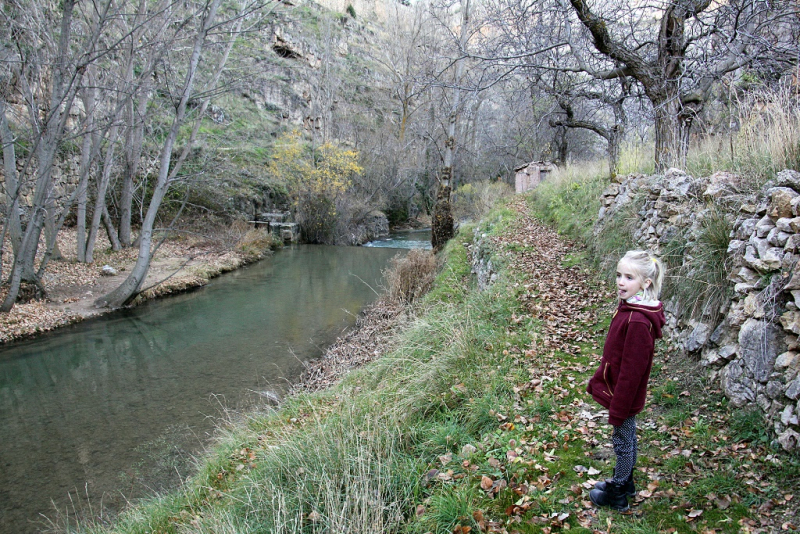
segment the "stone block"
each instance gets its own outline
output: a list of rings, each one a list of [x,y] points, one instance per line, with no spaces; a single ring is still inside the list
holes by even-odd
[[[786,169],[778,173],[775,179],[776,186],[787,187],[799,192],[800,192],[800,172],[790,169]]]
[[[793,215],[798,216],[800,216],[800,195],[799,197],[792,199],[791,204],[792,207]]]
[[[795,253],[800,251],[800,234],[792,234],[789,238],[784,246],[784,250],[788,252]]]
[[[776,358],[774,366],[775,370],[781,370],[796,366],[796,365],[800,364],[800,355],[796,352],[792,351],[788,351],[781,354]]]
[[[706,343],[712,332],[710,327],[703,323],[698,323],[689,335],[684,345],[685,350],[690,353],[699,351]]]
[[[786,388],[784,393],[786,397],[793,400],[797,400],[800,396],[800,378],[796,378],[794,379],[786,385]]]
[[[755,401],[755,392],[752,387],[752,382],[746,378],[744,363],[739,359],[736,359],[723,368],[721,375],[721,383],[726,396],[728,397],[732,405],[739,408],[743,407]]]
[[[747,240],[755,232],[756,224],[758,223],[758,219],[753,218],[749,218],[743,220],[734,227],[734,238],[741,240]]]
[[[792,207],[792,200],[800,195],[793,189],[788,187],[775,187],[767,190],[768,205],[767,208],[767,215],[775,219],[783,217],[791,217],[794,215]]]
[[[792,333],[796,335],[800,335],[800,312],[796,311],[788,311],[780,316],[780,322],[784,329],[785,330]]]
[[[757,213],[757,206],[755,203],[751,202],[746,202],[741,205],[739,209],[740,213],[747,214],[753,214]]]
[[[738,270],[734,271],[729,275],[729,279],[734,282],[743,282],[751,284],[755,284],[760,278],[760,275],[754,270],[747,267],[740,267]]]
[[[788,426],[790,425],[797,426],[800,422],[797,415],[794,410],[794,405],[789,404],[782,410],[780,419],[782,424]]]
[[[782,397],[784,392],[784,384],[777,380],[770,380],[767,384],[765,390],[768,397],[773,400],[778,399]]]
[[[756,399],[756,403],[763,413],[768,413],[772,406],[773,402],[768,398],[766,394],[762,393],[758,393]]]
[[[798,256],[792,252],[784,249],[783,256],[781,262],[781,269],[784,273],[784,277],[788,277],[788,275],[791,271],[794,265],[798,263]]]
[[[760,300],[758,293],[749,293],[744,300],[744,311],[745,315],[758,319],[764,318],[765,313],[763,304]]]
[[[760,256],[760,259],[769,271],[779,270],[781,268],[784,252],[782,248],[775,247],[771,247],[766,249],[763,255]]]
[[[746,242],[742,240],[734,239],[729,242],[727,250],[728,255],[738,254],[746,244]]]
[[[800,263],[796,263],[793,267],[791,271],[790,278],[784,286],[784,291],[800,290]]]
[[[720,357],[717,349],[712,348],[703,350],[701,355],[700,362],[701,366],[706,367],[713,366],[725,361],[725,360]]]
[[[769,232],[771,230],[777,226],[769,216],[764,216],[756,223],[755,228],[755,233],[758,238],[765,238]]]
[[[782,433],[778,436],[778,442],[785,451],[790,451],[795,450],[800,442],[800,436],[797,432],[792,429],[787,429]]]
[[[756,289],[758,286],[757,284],[747,283],[736,283],[734,286],[734,292],[740,295],[744,295]],[[739,323],[732,323],[733,324],[741,324]]]
[[[779,219],[775,221],[776,226],[778,230],[789,233],[796,233],[796,230],[793,229],[791,224],[792,218],[784,217]]]
[[[765,383],[773,369],[775,360],[780,353],[784,351],[785,347],[781,330],[770,322],[750,318],[745,321],[739,332],[739,348],[740,358],[744,363],[747,369],[757,382]]]
[[[738,344],[729,344],[721,347],[718,351],[719,356],[724,359],[728,361],[732,360],[738,353]]]
[[[791,236],[794,235],[780,230],[776,227],[771,230],[767,237],[767,242],[774,247],[779,247],[783,249]]]

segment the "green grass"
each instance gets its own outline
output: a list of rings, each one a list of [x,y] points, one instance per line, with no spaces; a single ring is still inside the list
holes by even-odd
[[[542,320],[514,320],[525,315],[525,274],[502,267],[494,284],[480,292],[473,286],[468,246],[475,231],[497,237],[513,233],[519,217],[507,207],[493,213],[478,225],[466,227],[447,246],[435,288],[415,306],[416,317],[406,325],[391,352],[347,376],[341,384],[320,393],[291,396],[279,409],[264,408],[220,430],[217,442],[182,488],[169,495],[155,498],[125,512],[113,527],[87,524],[79,532],[105,533],[266,532],[448,533],[492,527],[525,533],[567,530],[578,532],[606,531],[638,533],[715,529],[719,532],[739,532],[739,521],[757,517],[758,506],[797,488],[800,460],[773,449],[757,420],[737,412],[699,383],[674,374],[681,362],[660,358],[653,375],[649,407],[640,417],[640,461],[636,484],[652,494],[635,506],[632,515],[593,510],[585,505],[587,476],[575,466],[596,467],[599,479],[610,474],[614,457],[606,447],[611,431],[601,417],[590,426],[579,414],[580,410],[598,411],[583,389],[594,368],[609,318],[605,312],[586,334],[591,337],[571,352],[530,350],[541,341]],[[754,494],[743,490],[752,472],[765,479]],[[690,509],[704,511],[698,518],[687,519]],[[581,254],[578,250],[563,261],[574,262]],[[501,247],[498,258],[514,251]]]

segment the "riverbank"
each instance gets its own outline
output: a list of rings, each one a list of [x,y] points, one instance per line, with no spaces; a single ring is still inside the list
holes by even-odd
[[[113,252],[105,235],[99,236],[93,264],[77,263],[76,230],[68,228],[59,233],[57,246],[63,258],[48,262],[43,281],[48,293],[46,298],[17,303],[9,314],[0,314],[0,344],[27,338],[113,310],[94,307],[94,300],[121,285],[137,260],[138,248],[133,247]],[[211,237],[195,236],[182,236],[166,240],[155,254],[141,293],[134,303],[203,286],[212,278],[263,258],[278,245],[268,233],[241,224],[215,231]],[[2,272],[5,277],[11,268],[11,254],[4,254]],[[4,298],[7,289],[0,286],[0,299]],[[112,267],[114,274],[104,271],[104,266]],[[11,250],[8,241],[4,250]]]
[[[146,529],[167,532],[404,532],[418,534],[429,532],[753,532],[793,531],[798,523],[800,459],[773,446],[768,432],[754,415],[730,408],[720,391],[705,387],[696,364],[660,343],[648,407],[640,416],[640,458],[631,513],[622,515],[594,508],[586,496],[595,481],[609,475],[614,464],[605,412],[585,395],[585,384],[596,366],[615,300],[610,285],[589,268],[585,248],[566,241],[531,217],[528,205],[520,198],[475,227],[464,227],[443,253],[444,263],[433,289],[382,344],[373,345],[371,362],[351,370],[332,386],[313,393],[298,391],[277,408],[265,408],[220,431],[218,442],[180,492],[150,500],[125,514],[106,532],[136,532]],[[487,288],[478,291],[471,268],[477,253],[490,260],[494,274]],[[472,235],[481,235],[481,246],[475,246]]]

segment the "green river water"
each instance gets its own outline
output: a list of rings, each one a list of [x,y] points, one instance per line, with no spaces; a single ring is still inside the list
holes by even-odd
[[[118,510],[127,500],[172,487],[191,472],[192,458],[203,450],[217,425],[229,414],[284,391],[289,381],[300,375],[304,361],[320,356],[324,348],[353,323],[358,312],[375,298],[381,283],[381,272],[398,250],[383,247],[412,247],[407,238],[402,243],[383,242],[371,247],[294,246],[285,248],[266,260],[220,277],[202,289],[80,323],[30,341],[0,347],[0,533],[36,533],[56,511],[99,515],[103,509]]]

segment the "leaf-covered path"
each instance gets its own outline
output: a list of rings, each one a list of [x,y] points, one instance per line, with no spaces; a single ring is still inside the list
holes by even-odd
[[[524,200],[518,199],[511,207],[518,215],[513,228],[496,238],[494,248],[502,253],[515,276],[521,312],[512,315],[513,323],[532,325],[532,341],[524,347],[512,344],[505,349],[527,373],[527,381],[514,383],[515,405],[506,413],[497,412],[500,431],[512,438],[505,457],[498,460],[505,479],[520,466],[526,466],[527,479],[543,491],[534,500],[525,484],[510,484],[520,498],[503,511],[512,518],[509,523],[485,520],[483,511],[475,512],[482,531],[513,532],[513,522],[539,525],[543,533],[579,526],[598,532],[764,532],[795,531],[798,524],[798,459],[770,446],[768,433],[755,413],[737,411],[728,405],[715,383],[706,382],[699,364],[680,355],[668,342],[659,342],[646,410],[637,418],[639,429],[639,460],[635,475],[637,491],[628,514],[599,511],[588,501],[588,492],[597,480],[610,476],[614,461],[606,412],[584,391],[586,383],[599,362],[605,331],[616,303],[611,284],[602,281],[590,266],[586,251],[561,239],[555,232],[528,216]],[[506,483],[492,476],[481,478],[481,488],[491,497]]]

